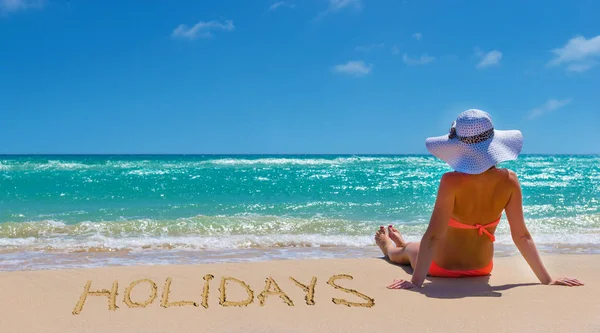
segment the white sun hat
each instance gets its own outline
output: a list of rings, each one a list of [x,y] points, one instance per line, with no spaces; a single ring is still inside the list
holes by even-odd
[[[456,171],[469,174],[479,174],[504,161],[515,160],[521,152],[523,141],[522,133],[517,130],[498,130],[494,129],[490,115],[482,110],[471,109],[461,113],[451,127],[448,135],[426,138],[426,147],[433,155],[448,163]]]

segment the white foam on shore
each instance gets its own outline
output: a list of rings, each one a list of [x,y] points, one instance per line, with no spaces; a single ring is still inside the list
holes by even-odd
[[[74,252],[123,251],[180,250],[212,250],[266,248],[291,248],[306,247],[310,248],[329,247],[339,247],[360,248],[368,246],[374,246],[373,235],[353,235],[301,234],[235,235],[219,236],[152,236],[130,237],[113,237],[96,234],[84,235],[86,236],[39,238],[32,237],[20,238],[0,238],[0,253],[24,251],[37,251],[70,253]],[[533,234],[536,244],[554,247],[559,253],[561,248],[574,246],[583,247],[600,246],[600,230],[595,229],[587,233],[542,233],[538,232]],[[503,232],[497,232],[497,244],[504,245],[512,245],[512,239],[509,233]],[[404,236],[409,241],[416,241],[420,240],[420,234],[411,233]]]
[[[111,265],[125,265],[222,262],[280,259],[369,257],[381,255],[373,239],[373,234],[379,224],[386,225],[388,221],[357,222],[316,217],[312,219],[289,218],[246,214],[241,216],[200,216],[170,221],[138,220],[133,221],[81,222],[73,225],[51,220],[35,222],[0,224],[3,235],[0,239],[0,270],[42,269],[76,267],[93,267]],[[563,218],[551,218],[528,220],[528,226],[539,249],[545,253],[600,253],[600,215],[581,216],[567,220]],[[496,231],[497,240],[495,244],[497,252],[505,254],[516,254],[508,225],[504,219]],[[424,223],[405,224],[393,222],[403,233],[407,241],[419,241],[426,227]],[[304,232],[315,228],[322,231]],[[565,228],[565,224],[570,224],[572,228]]]

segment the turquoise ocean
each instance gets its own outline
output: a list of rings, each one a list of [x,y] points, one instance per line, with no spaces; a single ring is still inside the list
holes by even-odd
[[[301,258],[372,257],[380,255],[373,241],[373,234],[379,225],[395,224],[410,240],[418,240],[427,226],[441,175],[451,170],[446,164],[430,156],[410,155],[359,156],[261,155],[168,155],[158,156],[129,155],[63,156],[0,156],[0,270],[19,270],[143,264],[175,264]],[[525,155],[516,160],[499,165],[517,171],[523,188],[526,222],[541,251],[547,253],[600,253],[600,155]],[[500,255],[516,254],[504,217],[497,232],[496,252]]]

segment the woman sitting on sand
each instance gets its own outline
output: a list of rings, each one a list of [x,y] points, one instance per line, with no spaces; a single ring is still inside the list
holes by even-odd
[[[514,171],[494,167],[500,162],[517,159],[522,147],[522,135],[520,131],[502,131],[494,129],[489,114],[479,110],[468,110],[460,114],[452,126],[448,135],[426,139],[427,149],[435,156],[447,162],[456,171],[444,174],[441,179],[434,208],[429,225],[421,241],[407,243],[391,224],[388,228],[380,227],[375,236],[376,243],[391,261],[398,264],[410,264],[414,270],[411,281],[396,280],[387,288],[396,289],[409,289],[422,286],[426,276],[458,278],[489,275],[493,269],[494,233],[503,211],[506,213],[513,241],[541,283],[554,285],[581,286],[583,282],[569,278],[553,279],[544,267],[532,238],[524,222],[521,187]]]

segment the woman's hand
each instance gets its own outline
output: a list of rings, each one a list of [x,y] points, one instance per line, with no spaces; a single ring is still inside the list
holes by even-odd
[[[393,283],[387,286],[388,289],[411,289],[416,288],[418,287],[411,282],[406,280],[400,279],[401,280],[395,279],[394,279]]]
[[[574,278],[568,278],[564,277],[553,281],[549,284],[551,285],[570,286],[570,287],[575,286],[582,286],[585,284],[584,283]]]

